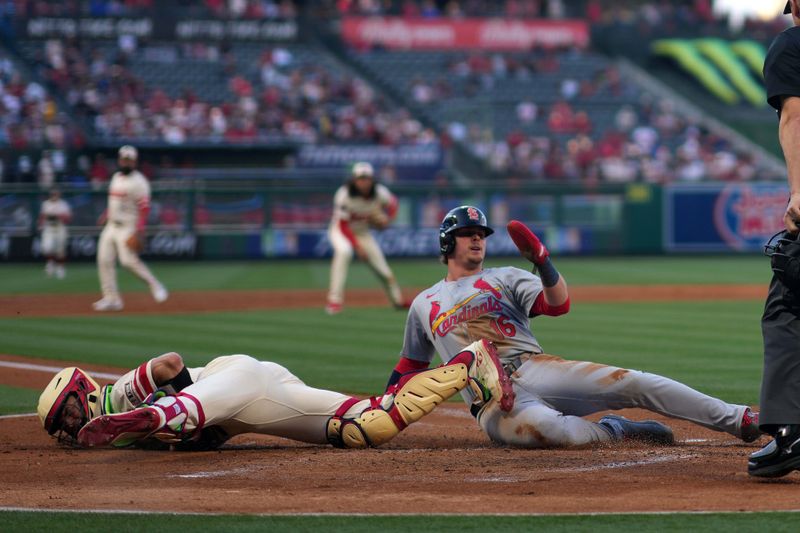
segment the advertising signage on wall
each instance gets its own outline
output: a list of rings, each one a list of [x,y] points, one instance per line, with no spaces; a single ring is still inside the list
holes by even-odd
[[[665,246],[668,251],[760,251],[768,239],[783,228],[783,217],[789,192],[785,184],[769,183],[749,184],[688,186],[671,186],[666,189],[664,216]]]
[[[342,21],[342,35],[345,41],[354,46],[380,46],[393,49],[448,50],[469,49],[525,51],[535,46],[586,46],[590,40],[587,22],[578,20],[531,20],[475,19],[445,20],[411,19],[396,17],[348,17]]]
[[[21,21],[17,29],[21,36],[33,39],[64,38],[116,39],[121,35],[132,35],[139,38],[152,38],[172,40],[202,41],[291,41],[297,38],[299,31],[297,23],[292,20],[281,21],[184,19],[180,21],[166,13],[162,18],[154,19],[143,17],[138,18],[84,17],[77,18],[57,17],[36,17]]]

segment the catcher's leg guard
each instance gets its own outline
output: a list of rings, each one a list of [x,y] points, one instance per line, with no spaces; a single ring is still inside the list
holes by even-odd
[[[349,448],[365,448],[371,446],[378,446],[392,439],[409,424],[418,420],[430,412],[438,405],[464,388],[470,380],[467,365],[462,362],[451,362],[444,366],[405,374],[395,386],[394,393],[384,396],[380,402],[375,398],[373,407],[363,412],[356,418],[348,419],[336,415],[329,420],[327,430],[329,442],[335,446]]]

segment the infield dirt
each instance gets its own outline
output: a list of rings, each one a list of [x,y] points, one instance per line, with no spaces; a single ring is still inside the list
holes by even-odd
[[[0,506],[48,509],[102,509],[148,511],[244,513],[555,513],[678,511],[754,511],[799,509],[800,473],[773,481],[756,480],[746,475],[746,456],[766,443],[766,438],[751,444],[686,422],[635,410],[621,411],[632,419],[655,418],[673,427],[678,443],[668,448],[631,444],[576,450],[524,450],[493,446],[461,404],[449,402],[381,448],[369,450],[340,450],[258,435],[238,435],[219,451],[186,453],[134,450],[80,450],[61,447],[43,431],[36,416],[3,419],[0,434]],[[178,293],[157,309],[146,294],[128,296],[125,312],[187,312],[270,308],[272,302],[291,302],[301,308],[320,304],[324,296],[315,291],[280,294],[271,291],[255,304],[250,291],[246,306],[237,293]],[[716,288],[701,294],[697,285],[666,289],[574,288],[573,295],[583,301],[763,298],[765,287]],[[46,316],[90,313],[88,296],[0,297],[2,316]],[[41,389],[51,378],[51,373],[0,367],[0,384]],[[349,306],[384,301],[373,291],[354,291],[348,294]],[[64,362],[0,355],[0,359],[64,367]],[[126,369],[86,365],[85,369],[122,374]]]

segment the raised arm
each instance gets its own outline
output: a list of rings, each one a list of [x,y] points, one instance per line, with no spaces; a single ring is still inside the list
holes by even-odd
[[[567,285],[564,279],[555,268],[550,258],[549,251],[536,235],[529,228],[519,221],[513,220],[507,224],[507,231],[522,255],[524,257],[534,264],[534,273],[538,272],[543,286],[543,292],[536,300],[530,311],[531,316],[542,314],[552,316],[557,316],[568,312],[570,303]]]

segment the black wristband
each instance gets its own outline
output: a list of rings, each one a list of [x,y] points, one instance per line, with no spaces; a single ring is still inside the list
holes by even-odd
[[[543,263],[535,266],[536,271],[537,270],[542,281],[543,286],[547,288],[555,286],[559,280],[560,275],[553,265],[549,257],[547,257]]]
[[[171,385],[175,391],[175,392],[179,392],[183,389],[193,384],[193,382],[187,368],[184,366],[178,374],[169,381],[164,384],[167,385]]]
[[[400,379],[401,375],[403,374],[398,371],[394,369],[390,377],[386,386],[386,389],[396,384]]]

